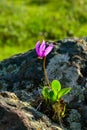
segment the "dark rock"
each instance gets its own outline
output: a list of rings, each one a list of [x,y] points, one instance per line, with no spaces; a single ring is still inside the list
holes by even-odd
[[[33,108],[26,102],[24,102],[20,101],[14,93],[6,92],[1,92],[0,95],[0,130],[43,130],[41,129],[50,130],[63,130],[57,126],[59,125],[53,124],[52,124],[50,120],[44,115],[40,113]]]
[[[0,83],[1,87],[5,86],[6,87],[5,85],[7,85],[7,90],[10,89],[10,90],[13,89],[14,84],[20,84],[16,87],[19,89],[21,85],[21,88],[26,86],[27,81],[29,81],[29,84],[35,84],[33,85],[38,86],[43,80],[43,71],[42,66],[43,60],[39,60],[36,55],[35,50],[32,50],[23,54],[16,55],[10,58],[5,60],[0,63],[1,68],[0,71]],[[47,56],[47,64],[50,62],[48,61],[52,59],[51,58],[60,54],[64,56],[64,54],[67,59],[68,57],[67,61],[68,66],[70,66],[76,68],[76,67],[81,70],[86,67],[87,57],[87,53],[86,48],[87,50],[87,45],[85,41],[84,41],[81,43],[80,44],[81,41],[77,39],[65,39],[58,42],[54,43],[55,47],[51,54]],[[84,71],[82,74],[83,75]],[[64,61],[64,58],[63,59]]]
[[[73,125],[75,126],[79,125],[78,129],[82,127],[82,130],[85,130],[86,126],[84,124],[84,118],[87,122],[87,117],[85,116],[86,112],[86,110],[81,111],[77,108],[81,108],[81,104],[82,105],[84,109],[86,104],[87,106],[87,100],[86,102],[87,96],[86,97],[87,83],[87,41],[86,43],[87,38],[86,37],[82,39],[77,38],[67,39],[66,39],[54,42],[54,48],[52,52],[47,56],[46,69],[50,82],[55,79],[61,80],[60,81],[63,87],[70,87],[73,89],[72,90],[68,95],[63,97],[63,98],[67,104],[68,102],[71,111],[70,115],[72,115],[72,111],[74,108],[80,114],[78,122],[74,121],[72,123],[72,121],[74,117],[72,116],[72,120],[69,121],[70,126],[69,130],[73,130],[77,127],[73,127]],[[11,119],[11,111],[12,113],[13,119],[11,120],[16,120],[14,119],[18,118],[18,122],[24,127],[28,129],[24,122],[21,119],[18,113],[19,113],[20,112],[22,116],[24,116],[28,114],[23,115],[22,110],[25,114],[25,108],[27,112],[27,110],[31,113],[33,113],[34,120],[38,119],[38,117],[34,115],[33,111],[37,115],[34,108],[32,106],[32,109],[27,106],[21,107],[19,111],[18,105],[13,103],[13,100],[10,104],[10,100],[8,101],[6,96],[7,92],[5,92],[5,91],[9,91],[15,93],[20,100],[28,103],[28,106],[31,102],[31,100],[36,101],[37,97],[42,94],[41,93],[42,87],[45,83],[46,84],[44,76],[42,64],[43,64],[43,60],[39,60],[34,49],[23,54],[19,54],[12,57],[1,62],[0,63],[0,91],[3,91],[4,94],[1,93],[2,104],[0,105],[1,110],[0,117],[5,110],[8,116],[9,113],[9,119]],[[31,122],[31,121],[27,119],[29,117],[25,116],[29,126],[29,129],[33,129],[34,126],[31,126]],[[51,127],[46,128],[49,130],[54,129]],[[17,112],[15,115],[15,109],[17,109],[18,114]],[[4,99],[6,105],[3,106]],[[8,120],[10,126],[12,127],[10,121]],[[5,126],[1,122],[2,126],[3,128]],[[7,107],[10,105],[10,108]],[[81,116],[83,116],[82,120]],[[34,124],[33,120],[32,124]],[[47,43],[50,44],[50,42]],[[30,111],[32,110],[33,112]],[[7,117],[6,120],[7,122]],[[16,125],[15,128],[16,130]]]

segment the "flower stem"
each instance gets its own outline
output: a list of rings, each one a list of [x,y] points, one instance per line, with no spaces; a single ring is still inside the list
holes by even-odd
[[[45,78],[48,86],[50,87],[50,83],[48,78],[45,66],[46,62],[46,57],[44,57],[43,67],[44,71]]]

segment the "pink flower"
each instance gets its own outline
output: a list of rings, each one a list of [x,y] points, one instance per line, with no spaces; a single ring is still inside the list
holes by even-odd
[[[47,48],[47,45],[45,41],[43,40],[42,44],[41,45],[39,40],[36,44],[36,52],[39,58],[41,58],[41,59],[47,56],[52,50],[54,46],[52,45],[54,44],[50,44]]]

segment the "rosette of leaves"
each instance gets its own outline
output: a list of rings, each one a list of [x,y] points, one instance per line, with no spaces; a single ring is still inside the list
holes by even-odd
[[[70,87],[66,88],[61,88],[61,85],[59,81],[57,80],[53,80],[51,84],[50,88],[46,86],[44,86],[42,90],[42,94],[45,100],[50,102],[53,103],[60,100],[62,97],[63,96],[69,93],[71,89]]]
[[[71,88],[70,87],[66,88],[61,88],[61,85],[59,81],[57,80],[53,80],[50,86],[50,88],[46,86],[44,86],[42,90],[42,94],[44,98],[47,102],[52,104],[52,107],[54,110],[55,115],[58,115],[59,118],[59,115],[63,117],[64,117],[65,110],[65,106],[66,106],[64,102],[62,102],[62,97],[67,94],[71,91]]]

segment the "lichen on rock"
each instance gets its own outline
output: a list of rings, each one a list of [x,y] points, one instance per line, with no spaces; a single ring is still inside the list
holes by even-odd
[[[67,117],[67,121],[68,121],[70,126],[70,130],[81,130],[81,125],[80,120],[81,122],[81,116],[79,112],[77,110],[73,109],[72,109],[68,118]]]
[[[83,92],[84,90],[80,87],[82,86],[78,85],[77,81],[79,77],[78,68],[77,68],[74,66],[70,65],[70,58],[68,54],[58,54],[52,58],[51,59],[48,65],[47,66],[47,73],[50,81],[54,80],[55,79],[60,80],[60,81],[62,85],[62,87],[71,87],[72,89],[71,93],[66,96],[65,101],[70,102],[72,100],[73,100],[74,97],[77,96],[79,97],[78,100],[78,101],[82,99],[83,100],[84,99]],[[80,96],[79,95],[80,93]],[[83,96],[83,99],[82,98]]]
[[[42,130],[42,128],[46,130],[57,130],[61,129],[61,128],[46,116],[43,114],[41,114],[45,112],[40,113],[39,110],[37,111],[36,107],[30,105],[31,104],[31,100],[37,101],[38,97],[41,98],[41,91],[45,81],[42,64],[43,64],[43,60],[38,59],[34,49],[22,54],[19,54],[15,56],[9,58],[0,62],[0,91],[7,97],[0,96],[0,104],[1,108],[0,115],[2,115],[2,111],[4,111],[8,114],[4,116],[3,120],[1,117],[0,121],[2,129],[7,130],[7,127],[14,130],[13,127],[16,128],[15,124],[19,123],[19,126],[20,130],[22,130],[22,126],[27,130],[29,129]],[[71,130],[78,130],[82,129],[83,130],[87,129],[87,97],[87,41],[85,39],[79,40],[79,38],[73,38],[69,39],[66,39],[54,42],[54,48],[52,52],[47,56],[46,69],[50,82],[55,79],[61,80],[60,81],[62,85],[62,88],[67,87],[71,87],[72,89],[70,93],[66,96],[63,97],[64,101],[67,103],[67,107],[69,112],[67,116],[65,118],[70,126],[63,124],[68,128],[64,128],[64,129]],[[12,92],[16,94],[17,100],[15,100],[10,92]],[[11,121],[10,119],[8,120],[7,116],[13,120],[15,120],[15,121],[12,127]],[[5,118],[8,123],[3,125],[1,121],[5,121]],[[26,102],[28,105],[23,105],[24,102]],[[26,127],[26,123],[30,125]],[[22,120],[22,119],[26,120],[26,122]],[[3,108],[2,104],[4,104]],[[20,127],[20,123],[21,121],[21,125]],[[50,44],[50,42],[47,43]],[[6,93],[9,92],[8,94]],[[46,110],[48,109],[47,107]]]

